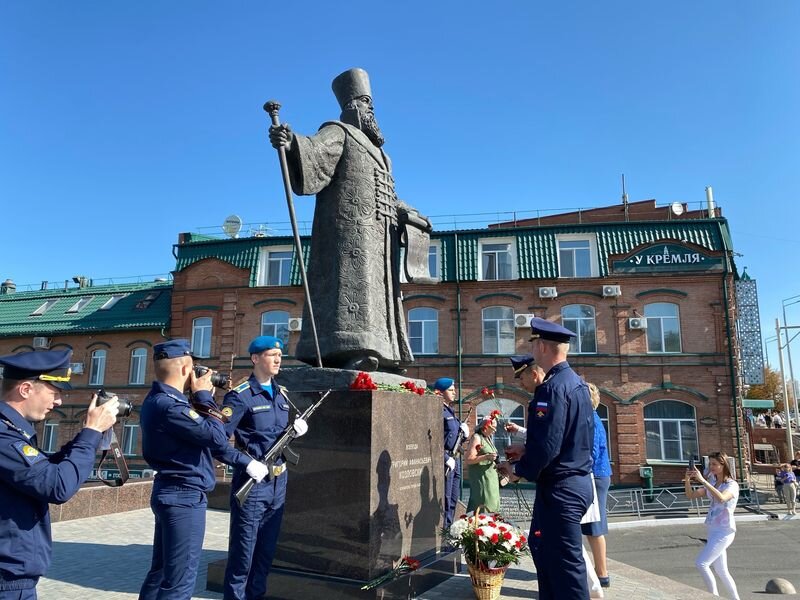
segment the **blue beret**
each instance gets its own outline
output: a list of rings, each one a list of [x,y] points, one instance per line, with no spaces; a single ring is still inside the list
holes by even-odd
[[[443,377],[438,379],[437,379],[433,386],[433,389],[439,391],[447,391],[450,387],[454,385],[454,380],[451,378]]]
[[[511,356],[510,359],[512,366],[514,370],[514,377],[519,378],[524,370],[531,366],[534,362],[534,357],[530,354],[524,354],[526,355]]]
[[[572,337],[576,337],[576,334],[570,330],[558,324],[538,317],[531,318],[531,325],[532,335],[530,340],[541,339],[553,341],[561,343],[568,343]]]
[[[259,336],[252,340],[249,346],[248,351],[249,354],[257,354],[270,349],[278,349],[283,350],[284,346],[283,341],[279,338],[272,336]]]
[[[71,376],[70,361],[72,350],[68,348],[60,350],[26,352],[0,357],[0,364],[3,368],[3,378],[11,380],[17,380],[36,379],[44,381],[62,390],[68,390],[72,389],[68,382]]]
[[[155,345],[153,351],[153,359],[155,360],[172,359],[184,356],[191,356],[191,352],[189,340],[185,339],[175,339],[160,343]]]

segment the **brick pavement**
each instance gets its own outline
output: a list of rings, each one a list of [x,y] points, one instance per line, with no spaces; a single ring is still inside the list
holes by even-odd
[[[153,526],[153,518],[149,509],[57,523],[53,524],[54,544],[54,561],[47,577],[40,582],[38,589],[40,600],[134,600],[137,596],[139,587],[149,567]],[[605,598],[633,600],[672,600],[713,598],[702,591],[609,559],[609,570],[612,575],[612,585]],[[193,598],[205,600],[221,599],[221,594],[205,591],[205,564],[224,557],[227,545],[228,513],[209,510],[200,574]],[[537,583],[532,561],[529,557],[519,565],[508,570],[501,599],[538,598]],[[426,592],[419,600],[469,600],[474,597],[468,576],[465,572]]]

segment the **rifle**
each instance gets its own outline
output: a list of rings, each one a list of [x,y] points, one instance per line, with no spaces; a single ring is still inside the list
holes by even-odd
[[[272,478],[273,467],[278,459],[283,456],[285,460],[291,464],[296,465],[300,457],[289,448],[290,443],[295,439],[296,435],[293,427],[294,421],[285,427],[285,429],[269,449],[266,454],[260,461],[268,467],[268,478]],[[235,495],[239,507],[243,506],[253,487],[257,483],[255,479],[249,478],[239,489]],[[299,417],[306,420],[312,415],[315,410],[319,407],[332,391],[330,389],[322,395],[318,401],[307,408]]]
[[[459,430],[457,436],[456,442],[451,452],[455,459],[462,451],[462,447],[465,441],[463,431],[460,427],[461,424],[469,420],[471,414],[474,407],[471,405],[469,410],[465,418],[459,425]],[[448,468],[445,471],[445,477],[449,474],[452,469]]]

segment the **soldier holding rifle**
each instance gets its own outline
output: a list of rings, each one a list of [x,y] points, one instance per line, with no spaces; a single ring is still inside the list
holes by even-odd
[[[290,406],[286,391],[273,380],[281,366],[283,343],[278,337],[260,336],[253,340],[248,349],[254,369],[248,380],[226,394],[221,412],[230,419],[226,426],[227,433],[234,436],[236,447],[230,447],[216,458],[235,467],[231,490],[231,512],[228,559],[224,581],[224,599],[229,600],[240,600],[266,597],[267,578],[275,553],[283,515],[287,481],[286,464],[283,458],[277,460],[271,469],[260,461],[288,426]],[[257,482],[240,507],[235,497],[236,492],[250,478]],[[302,418],[296,418],[293,424],[295,438],[306,434],[307,424]]]
[[[453,379],[445,377],[437,379],[433,387],[435,393],[442,397],[443,405],[444,446],[445,470],[444,515],[444,528],[449,527],[453,520],[456,506],[460,494],[461,466],[457,456],[461,446],[468,437],[469,429],[466,423],[461,423],[455,413],[453,406],[456,400],[456,392]]]

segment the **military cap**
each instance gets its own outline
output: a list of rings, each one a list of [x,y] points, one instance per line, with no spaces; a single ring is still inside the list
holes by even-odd
[[[69,381],[71,376],[70,361],[72,350],[68,348],[61,350],[23,352],[6,356],[0,357],[0,364],[3,368],[3,378],[11,380],[40,380],[48,383],[62,390],[72,390]]]
[[[347,104],[358,97],[365,96],[372,97],[369,79],[367,72],[363,69],[359,68],[353,68],[338,75],[332,82],[332,88],[334,93],[341,108],[344,109]]]
[[[548,340],[560,343],[568,343],[572,337],[576,337],[576,334],[570,330],[558,324],[538,317],[531,318],[531,326],[532,334],[529,340],[541,339]]]
[[[279,338],[272,336],[259,336],[252,340],[249,346],[248,351],[249,354],[258,354],[270,349],[278,349],[283,350],[284,346],[283,341]]]
[[[184,356],[191,356],[191,352],[189,340],[185,339],[175,339],[164,342],[155,345],[153,351],[153,359],[155,360],[172,359]]]
[[[442,392],[447,390],[454,385],[454,380],[451,378],[443,377],[438,379],[434,382],[433,389]]]
[[[530,354],[524,354],[526,355],[511,356],[510,359],[514,373],[514,378],[520,378],[522,372],[529,367],[534,364],[534,357]]]

